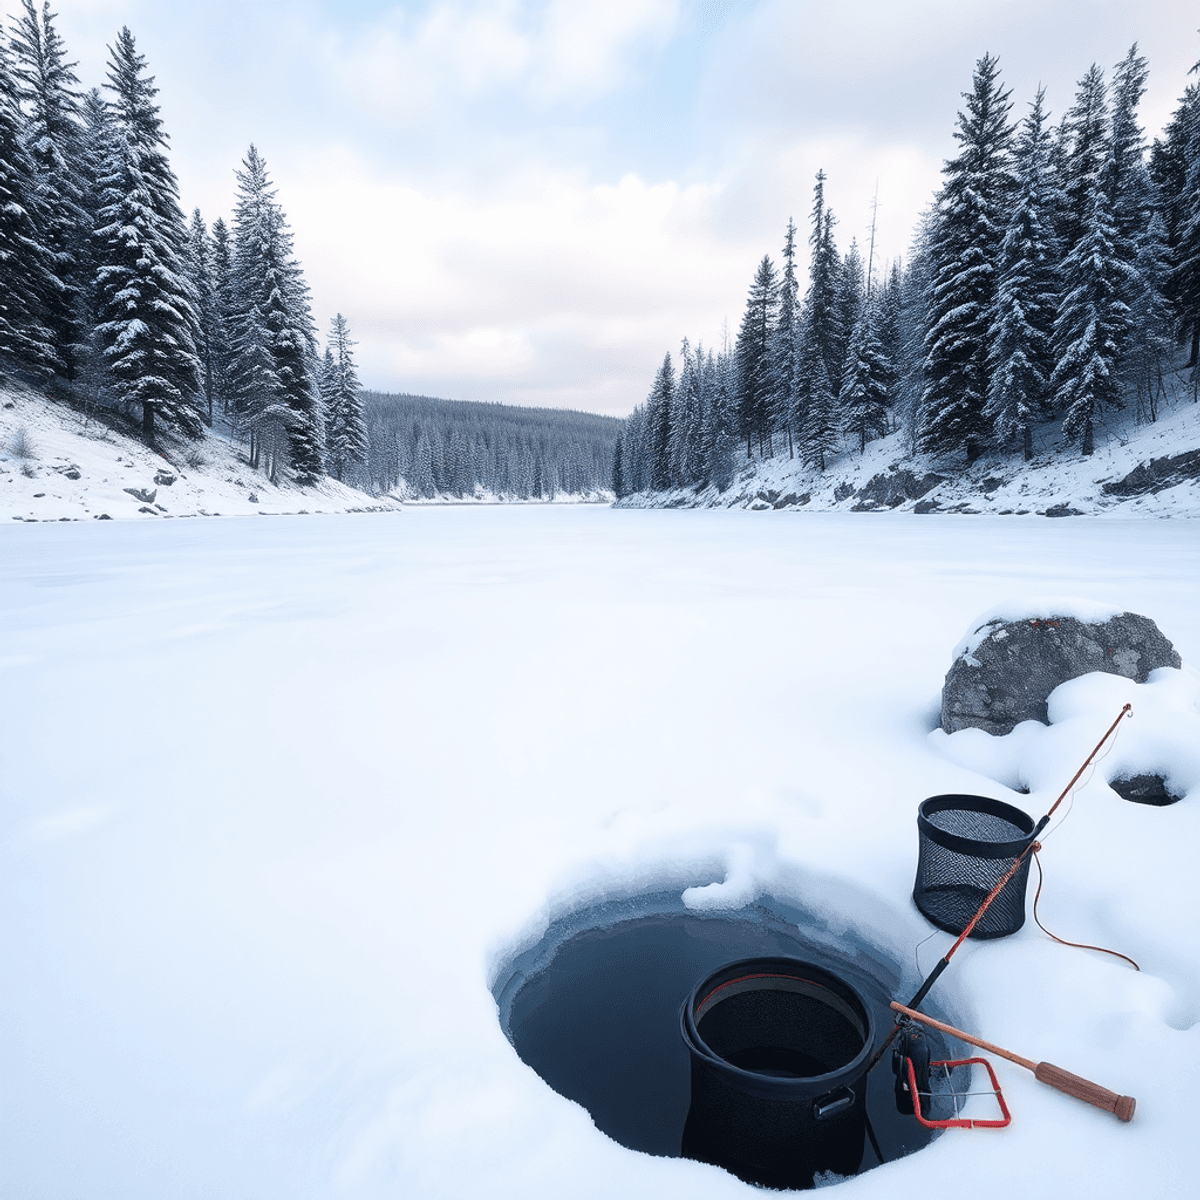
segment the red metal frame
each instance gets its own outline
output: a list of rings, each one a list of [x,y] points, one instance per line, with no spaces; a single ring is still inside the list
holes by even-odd
[[[947,1069],[947,1076],[954,1067],[972,1064],[982,1065],[987,1072],[1002,1115],[1002,1119],[963,1119],[929,1120],[924,1117],[921,1111],[919,1094],[911,1059],[905,1059],[914,1111],[917,1120],[924,1126],[931,1129],[960,1128],[1005,1128],[1011,1123],[1011,1115],[1005,1101],[997,1078],[989,1061],[981,1057],[956,1060],[935,1060],[930,1067],[941,1066]]]

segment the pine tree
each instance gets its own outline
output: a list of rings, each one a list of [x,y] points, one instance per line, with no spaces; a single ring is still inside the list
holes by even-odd
[[[749,291],[747,303],[735,347],[739,413],[739,433],[746,439],[747,455],[752,456],[752,441],[757,438],[761,457],[767,455],[772,394],[774,389],[772,353],[777,315],[779,289],[775,269],[769,257],[765,255],[757,269]]]
[[[1063,263],[1063,295],[1055,326],[1056,364],[1050,383],[1059,404],[1066,410],[1063,429],[1069,439],[1080,441],[1083,456],[1094,453],[1094,428],[1097,417],[1108,409],[1122,408],[1118,385],[1118,369],[1122,345],[1129,325],[1129,309],[1120,298],[1125,277],[1132,269],[1122,262],[1115,249],[1116,232],[1112,209],[1113,160],[1108,159],[1094,185],[1090,220],[1082,237]]]
[[[157,417],[193,438],[203,432],[197,399],[199,384],[195,339],[196,322],[182,260],[184,235],[177,183],[164,151],[167,142],[153,97],[158,93],[127,27],[123,27],[111,50],[107,84],[114,95],[112,136],[101,185],[103,202],[95,235],[97,262],[97,334],[117,399],[125,406],[136,405],[141,409],[143,438],[153,445]]]
[[[233,315],[235,311],[231,248],[229,230],[222,218],[216,218],[210,232],[209,258],[212,293],[212,351],[213,393],[220,399],[223,414],[228,415],[234,391],[233,382],[236,372],[236,356],[232,327]]]
[[[858,318],[850,341],[839,404],[843,413],[844,430],[858,437],[861,452],[865,452],[867,440],[887,433],[891,397],[890,393],[891,367],[876,331],[877,303],[865,300],[860,306]]]
[[[828,459],[834,452],[838,443],[838,423],[836,417],[836,401],[826,368],[820,342],[811,325],[807,323],[801,338],[799,375],[803,383],[804,424],[802,428],[801,451],[804,462],[819,472],[824,472]]]
[[[1003,219],[1011,191],[1009,94],[999,83],[997,59],[986,54],[977,64],[965,112],[960,111],[955,136],[962,149],[942,170],[947,179],[939,194],[930,250],[932,277],[925,361],[926,384],[919,414],[921,448],[936,454],[964,448],[968,462],[977,457],[988,429],[984,411],[990,391],[988,347],[996,294],[996,268],[1003,231]]]
[[[30,373],[38,380],[48,379],[61,365],[53,344],[55,338],[46,321],[46,296],[57,287],[53,258],[42,243],[32,217],[33,168],[21,139],[21,120],[7,51],[0,42],[0,355],[10,364]]]
[[[1089,231],[1095,188],[1109,148],[1108,97],[1102,70],[1094,63],[1078,83],[1075,102],[1065,115],[1058,132],[1058,143],[1055,149],[1055,166],[1063,196],[1057,231],[1064,256],[1069,255],[1083,236]]]
[[[672,408],[675,390],[674,374],[671,357],[668,351],[655,377],[651,392],[646,403],[648,474],[647,485],[652,491],[667,491],[672,485],[670,454]]]
[[[810,341],[809,352],[815,351],[820,354],[828,383],[835,396],[845,352],[847,332],[842,324],[841,283],[842,268],[833,235],[836,219],[824,200],[825,173],[819,170],[816,180],[812,213],[812,228],[809,238],[810,253],[809,284],[804,300],[802,320],[803,328],[802,336]]]
[[[1052,342],[1058,295],[1057,275],[1058,251],[1050,224],[1056,207],[1049,171],[1049,139],[1045,128],[1044,89],[1039,90],[1022,127],[1017,154],[1018,191],[1001,246],[996,304],[991,330],[989,360],[990,390],[984,411],[1002,445],[1020,441],[1026,461],[1032,458],[1032,427],[1044,417],[1050,396],[1049,379],[1055,365]]]
[[[364,420],[361,388],[353,358],[353,343],[346,318],[339,312],[332,320],[326,359],[328,365],[327,373],[323,379],[322,398],[325,406],[328,455],[334,476],[341,482],[352,465],[365,463],[367,451],[367,432]],[[478,474],[470,469],[467,490],[471,489]]]
[[[239,422],[251,433],[251,462],[257,466],[260,453],[266,451],[266,470],[275,479],[286,459],[297,482],[311,484],[323,474],[324,422],[315,379],[315,340],[306,284],[292,253],[291,235],[260,155],[252,145],[237,175],[239,189],[234,218],[234,249],[231,275],[234,310],[230,322],[234,343],[233,384]]]
[[[221,336],[211,266],[211,248],[208,230],[198,207],[193,213],[187,229],[184,259],[196,317],[196,348],[200,366],[201,389],[206,413],[206,422],[210,427],[213,423],[216,374],[217,340]]]
[[[795,457],[794,434],[798,428],[800,415],[799,348],[802,316],[798,281],[795,263],[796,229],[793,219],[789,218],[785,239],[776,325],[772,346],[772,396],[770,410],[771,428],[785,432],[790,458]]]
[[[1161,181],[1172,266],[1167,282],[1167,295],[1174,305],[1180,334],[1189,345],[1188,366],[1196,368],[1196,378],[1200,383],[1200,85],[1190,85],[1167,131],[1168,141],[1157,159],[1157,175]]]
[[[78,351],[86,338],[78,309],[78,293],[85,284],[79,266],[82,243],[87,234],[80,205],[78,157],[78,80],[54,24],[55,16],[45,2],[40,17],[32,0],[23,0],[23,13],[14,20],[12,38],[18,96],[26,113],[23,135],[32,165],[32,186],[27,198],[38,232],[38,240],[49,257],[50,273],[38,272],[46,323],[51,333],[55,367],[69,385],[75,380]]]
[[[1135,286],[1132,292],[1127,348],[1121,369],[1121,381],[1134,394],[1139,418],[1154,422],[1166,393],[1165,372],[1175,349],[1174,314],[1164,292],[1170,269],[1165,224],[1160,214],[1156,211],[1140,237],[1131,277]]]

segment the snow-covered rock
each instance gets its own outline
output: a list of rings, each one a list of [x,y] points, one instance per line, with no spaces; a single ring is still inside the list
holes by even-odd
[[[1179,654],[1150,618],[1125,611],[1100,620],[1074,614],[1070,601],[1012,619],[991,615],[977,623],[957,651],[942,691],[941,728],[949,733],[973,727],[994,735],[1006,735],[1024,720],[1047,722],[1047,699],[1060,684],[1092,672],[1115,674],[1142,684],[1154,669],[1182,666]]]

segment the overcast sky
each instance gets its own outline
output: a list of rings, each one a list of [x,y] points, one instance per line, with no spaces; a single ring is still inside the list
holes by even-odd
[[[213,0],[192,4],[151,0],[59,0],[57,24],[86,87],[103,82],[106,47],[127,23],[154,74],[186,210],[199,205],[208,222],[232,209],[235,169],[252,141],[264,156],[293,229],[323,336],[337,310],[352,323],[363,384],[374,389],[625,413],[645,397],[656,365],[684,337],[718,343],[725,319],[734,333],[753,271],[764,252],[777,260],[789,214],[806,230],[814,173],[824,167],[843,251],[853,236],[865,247],[878,183],[877,256],[904,255],[915,220],[935,190],[974,63],[985,52],[996,53],[1020,113],[1041,81],[1056,119],[1071,102],[1075,83],[1093,61],[1108,69],[1137,41],[1151,66],[1142,118],[1151,137],[1162,129],[1200,56],[1200,8],[1191,0],[640,0]]]

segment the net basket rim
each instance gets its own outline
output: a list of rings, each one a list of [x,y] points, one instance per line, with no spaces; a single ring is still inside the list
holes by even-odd
[[[920,834],[943,848],[969,857],[989,859],[1014,858],[1026,848],[1035,828],[1034,819],[1022,810],[1003,801],[987,797],[968,794],[944,794],[928,798],[921,803],[918,810],[918,827]],[[1023,831],[1023,837],[1006,841],[984,840],[953,833],[936,826],[929,817],[933,814],[952,810],[984,814],[1005,820]]]

